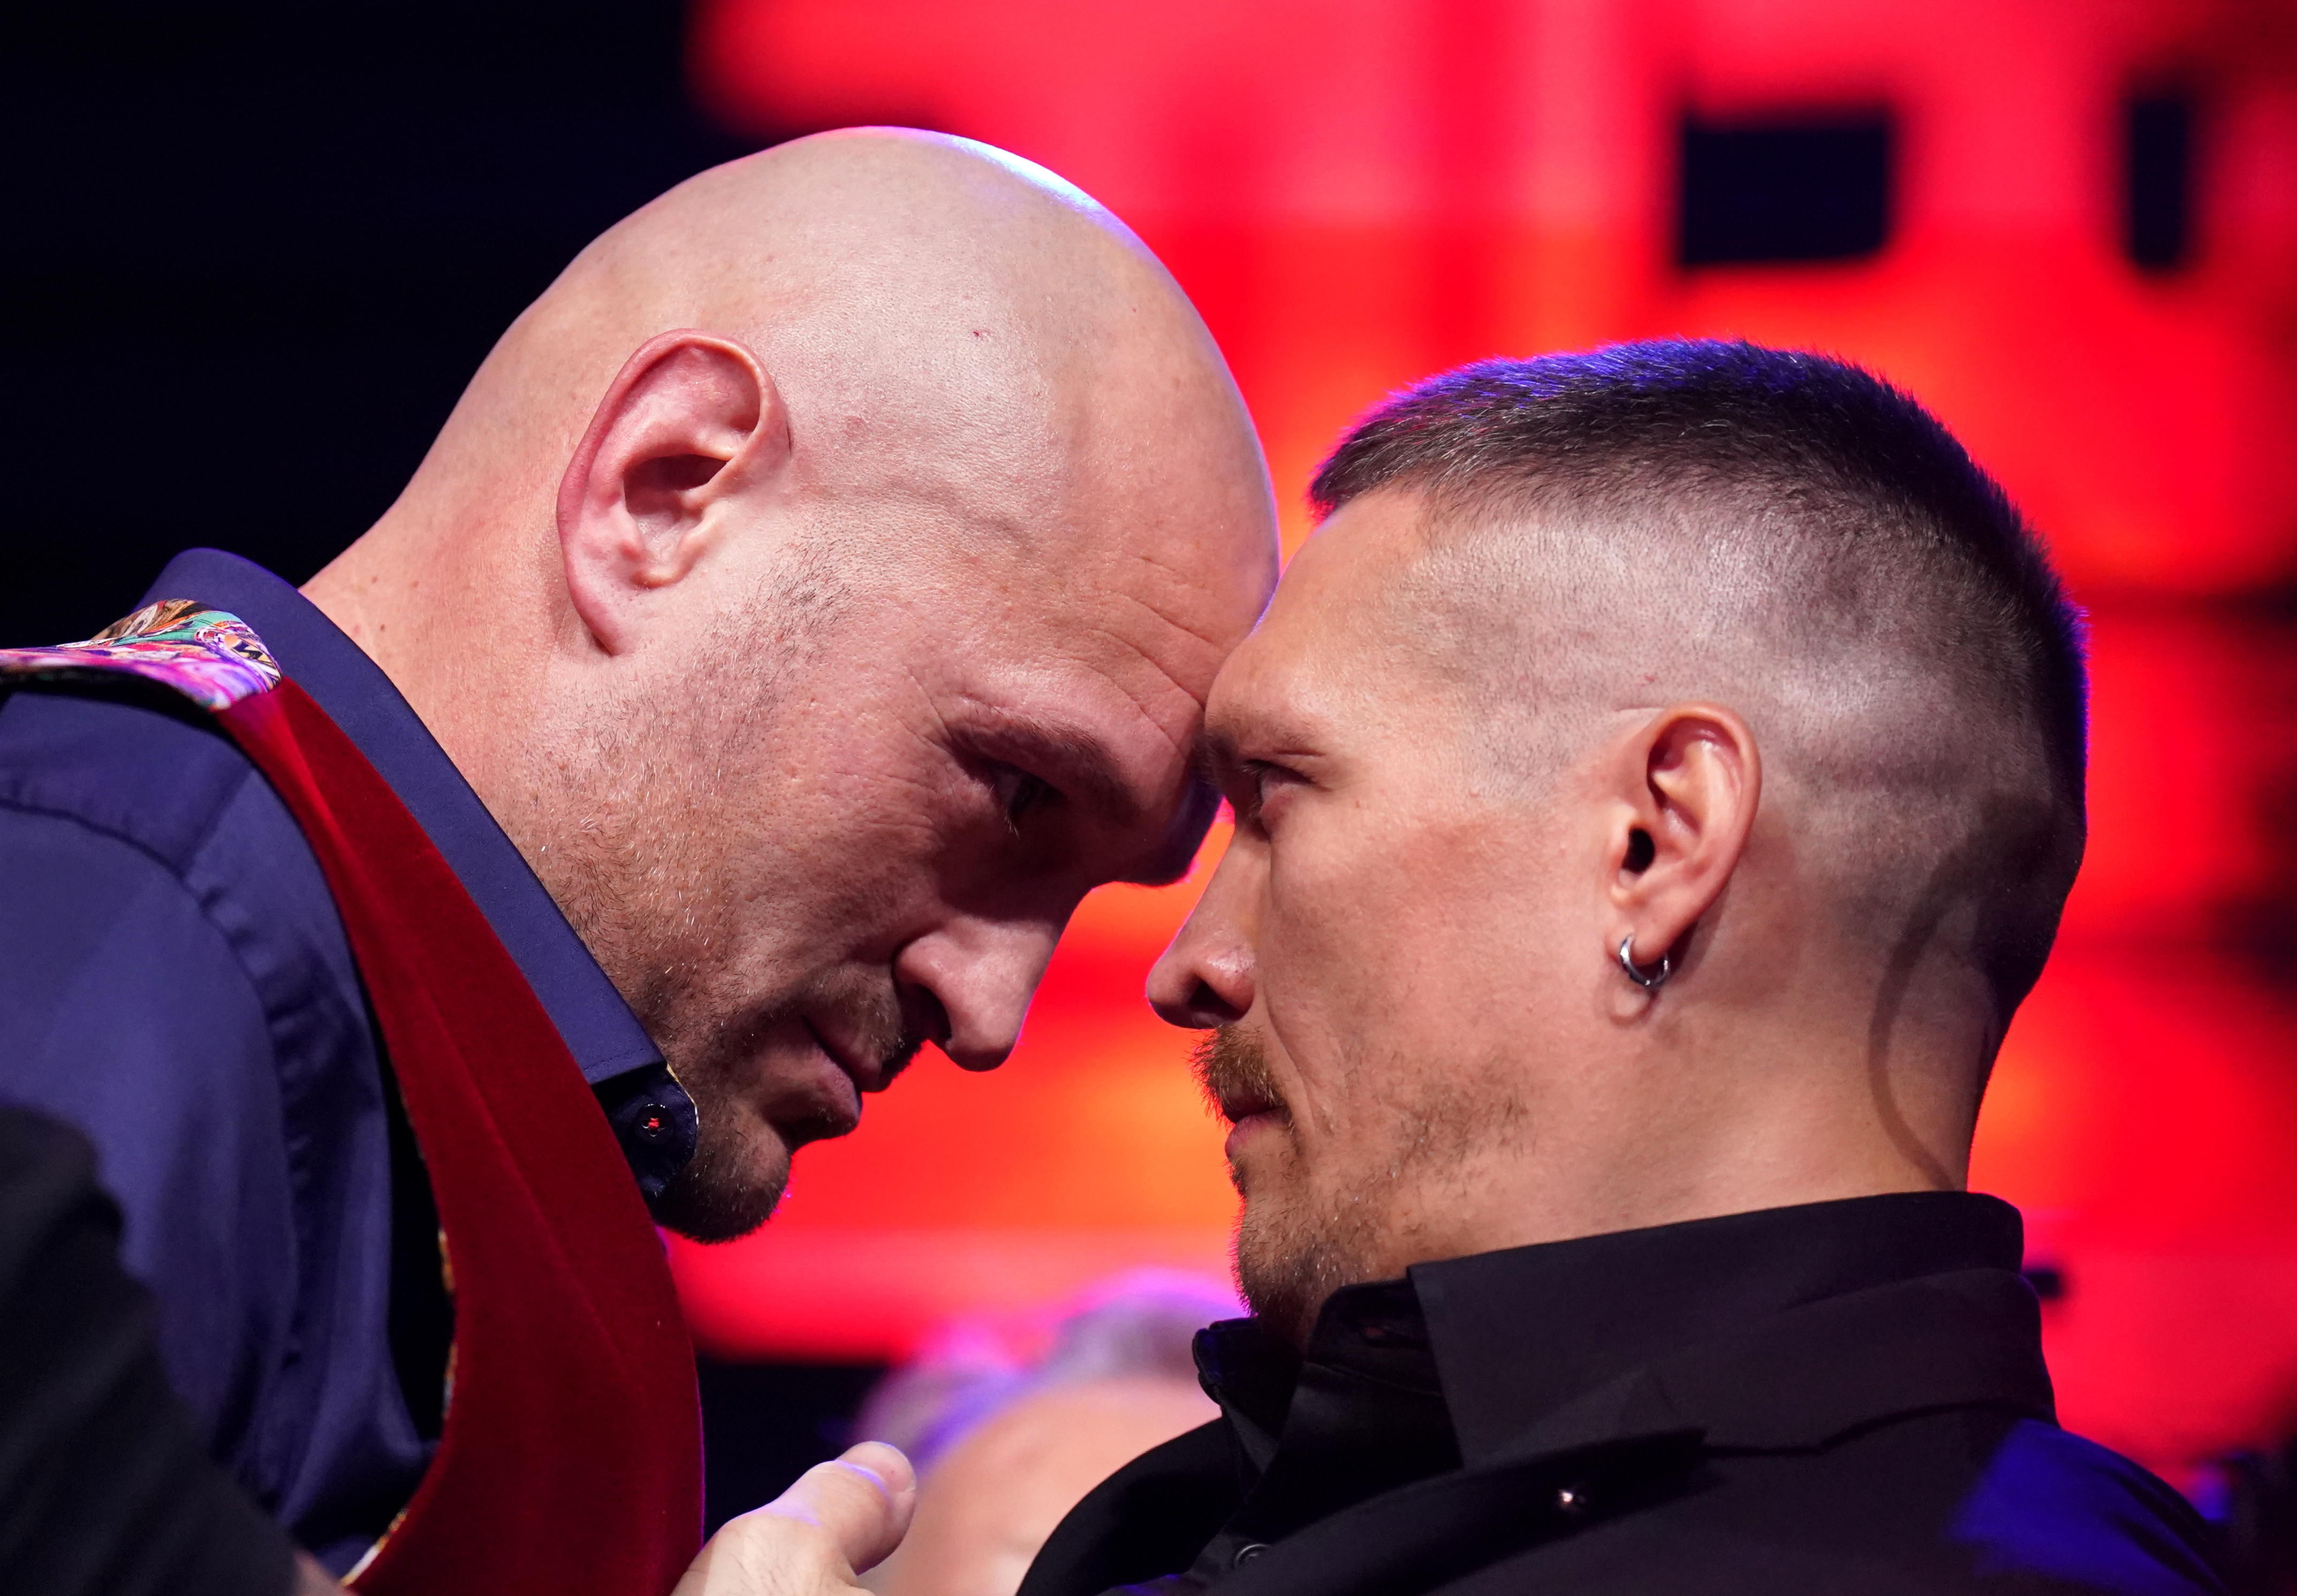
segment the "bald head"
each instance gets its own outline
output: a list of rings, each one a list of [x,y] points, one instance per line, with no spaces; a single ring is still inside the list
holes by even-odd
[[[699,1235],[737,1234],[770,1208],[793,1146],[852,1128],[860,1104],[928,1040],[972,1068],[1001,1060],[1069,909],[1100,881],[1166,878],[1185,866],[1211,810],[1188,761],[1209,682],[1273,585],[1274,519],[1259,445],[1218,350],[1173,279],[1116,218],[1047,171],[972,142],[877,128],[803,139],[695,177],[597,239],[503,337],[391,512],[308,590],[391,675],[539,874],[703,1107],[703,1152],[662,1210]]]
[[[1043,169],[969,141],[879,128],[815,136],[702,173],[631,216],[590,245],[506,333],[477,376],[410,489],[410,509],[468,514],[476,500],[505,493],[546,504],[617,371],[652,337],[696,328],[744,343],[779,390],[805,481],[866,493],[895,475],[910,492],[935,480],[993,506],[1010,531],[1039,529],[1066,486],[1044,468],[1049,453],[1090,451],[1095,467],[1138,479],[1173,474],[1164,442],[1209,449],[1206,478],[1249,481],[1262,466],[1219,351],[1170,276],[1122,222]]]

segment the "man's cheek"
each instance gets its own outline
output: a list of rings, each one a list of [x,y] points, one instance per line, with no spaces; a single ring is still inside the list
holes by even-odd
[[[1299,1072],[1312,1078],[1330,1071],[1328,1061],[1350,1058],[1391,1023],[1400,1002],[1410,999],[1414,970],[1424,966],[1426,949],[1396,944],[1379,927],[1364,923],[1371,917],[1340,900],[1313,919],[1290,922],[1264,940],[1257,952],[1256,976],[1271,1016],[1280,1023],[1287,1049],[1314,1065]]]
[[[1398,950],[1378,922],[1381,910],[1377,900],[1336,890],[1320,893],[1295,893],[1272,900],[1254,950],[1256,976],[1263,984],[1323,1008],[1396,967]]]

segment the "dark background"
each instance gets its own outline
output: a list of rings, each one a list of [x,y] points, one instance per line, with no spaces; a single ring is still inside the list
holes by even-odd
[[[126,612],[171,552],[205,543],[245,555],[300,583],[387,508],[499,332],[592,236],[674,182],[761,144],[712,131],[687,106],[680,66],[681,10],[674,0],[220,0],[196,5],[147,0],[77,0],[70,5],[12,8],[0,55],[5,226],[0,232],[0,414],[9,472],[0,519],[10,574],[0,588],[0,646],[78,638]]]
[[[811,1465],[835,1456],[851,1442],[853,1416],[885,1369],[875,1363],[721,1363],[704,1359],[699,1369],[706,1454],[705,1521],[712,1532],[726,1519],[770,1500]]]

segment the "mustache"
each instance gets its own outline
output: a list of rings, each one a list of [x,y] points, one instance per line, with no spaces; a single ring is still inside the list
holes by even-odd
[[[848,1034],[863,1059],[875,1064],[880,1090],[889,1085],[914,1062],[928,1041],[935,1039],[927,1029],[911,1024],[896,994],[867,990],[845,997],[837,1008],[852,1029]]]
[[[905,1031],[898,1034],[890,1045],[884,1049],[880,1065],[881,1081],[888,1086],[912,1064],[928,1040],[925,1035]]]
[[[1253,1113],[1272,1112],[1288,1116],[1289,1110],[1270,1065],[1264,1048],[1233,1024],[1210,1030],[1199,1038],[1191,1053],[1191,1071],[1212,1112],[1231,1123]]]
[[[816,981],[773,994],[752,1007],[738,1023],[726,1027],[725,1037],[737,1045],[722,1049],[732,1055],[791,1022],[811,1024],[810,1015],[834,1021],[838,1040],[858,1063],[874,1066],[882,1090],[907,1069],[928,1042],[939,1042],[947,1031],[936,1004],[931,1016],[908,1012],[899,991],[890,983],[843,977]]]

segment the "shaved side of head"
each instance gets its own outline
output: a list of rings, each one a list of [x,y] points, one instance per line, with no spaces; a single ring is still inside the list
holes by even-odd
[[[1417,496],[1427,547],[1388,596],[1429,675],[1456,690],[1476,749],[1535,788],[1569,765],[1608,716],[1701,697],[1745,713],[1766,750],[1766,807],[1788,814],[1832,929],[1846,946],[1877,952],[1944,938],[1985,978],[1996,1007],[1995,1037],[2040,973],[2083,850],[2086,683],[2079,620],[2015,508],[1939,424],[1901,391],[1844,362],[1733,343],[1678,341],[1470,366],[1395,395],[1361,421],[1318,473],[1311,496],[1320,515],[1371,492]]]

